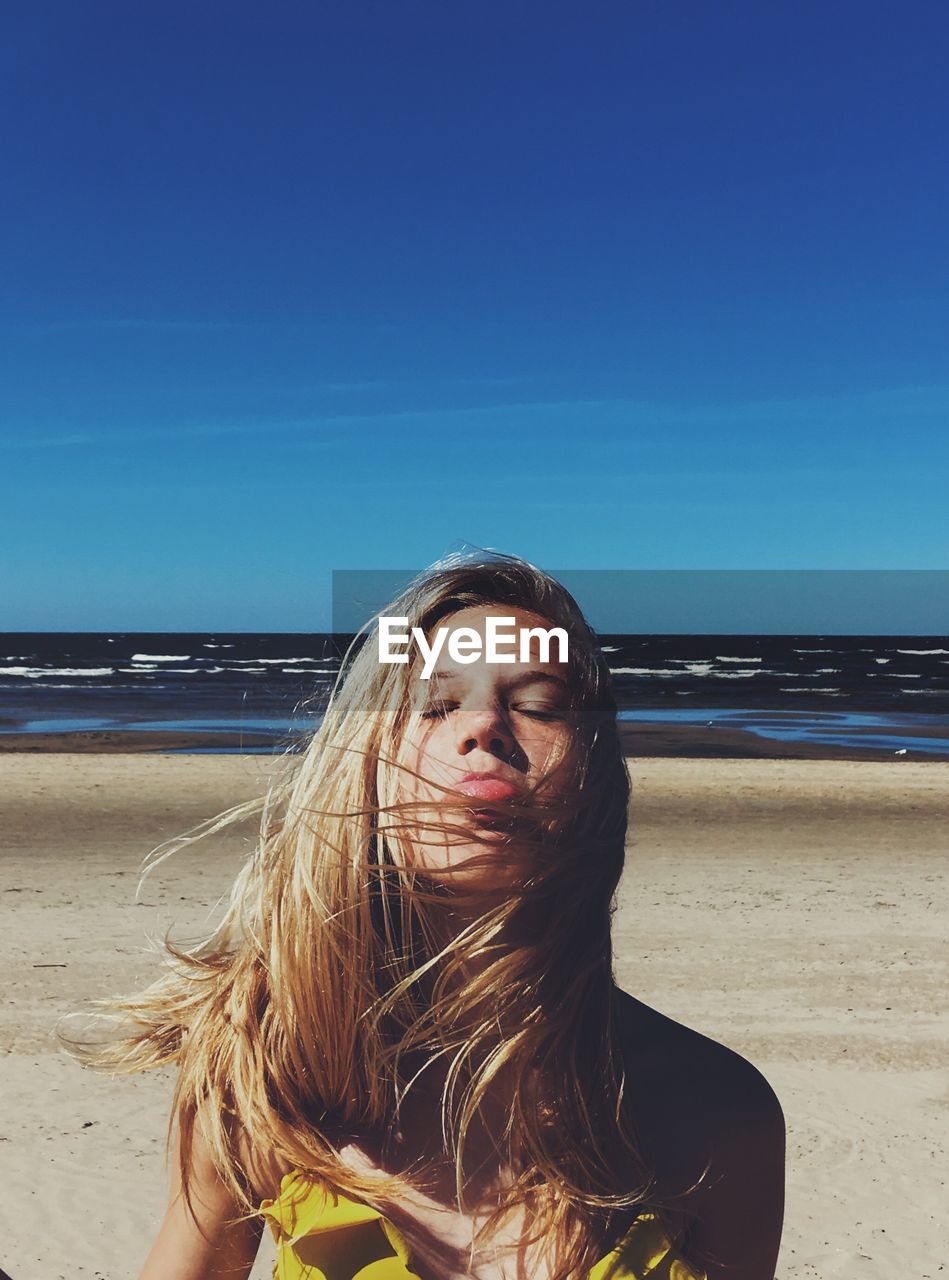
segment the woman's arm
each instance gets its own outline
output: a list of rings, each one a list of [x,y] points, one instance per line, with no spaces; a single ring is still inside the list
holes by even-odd
[[[181,1186],[179,1154],[177,1142],[173,1154],[172,1183],[168,1207],[155,1242],[142,1270],[139,1280],[246,1280],[257,1253],[262,1227],[261,1219],[233,1221],[242,1210],[215,1167],[196,1125],[192,1142],[190,1190],[191,1207],[186,1203]]]

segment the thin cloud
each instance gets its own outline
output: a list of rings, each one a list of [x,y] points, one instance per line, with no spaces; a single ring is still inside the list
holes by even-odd
[[[112,448],[121,449],[138,446],[142,442],[166,442],[172,440],[190,441],[199,438],[250,438],[270,437],[280,424],[266,422],[247,424],[208,424],[146,429],[137,428],[127,433],[118,431],[76,432],[36,436],[25,434],[20,436],[0,437],[0,449],[11,451],[48,450],[78,448]],[[345,438],[340,435],[305,440],[308,447],[327,448],[345,443]]]
[[[405,423],[497,419],[499,428],[507,429],[510,418],[583,413],[599,416],[598,427],[633,428],[648,432],[650,428],[681,429],[697,428],[765,427],[776,423],[801,429],[885,420],[897,416],[905,419],[939,417],[949,412],[949,386],[915,386],[827,396],[803,396],[795,398],[739,401],[692,405],[619,397],[505,399],[483,404],[435,406],[346,411],[299,421],[298,426],[387,426]],[[720,452],[723,440],[690,438],[689,451]],[[669,439],[640,437],[637,444],[668,448]]]
[[[134,428],[134,442],[203,437],[296,437],[292,443],[308,448],[323,449],[346,442],[340,431],[328,436],[315,434],[336,428],[384,428],[403,424],[497,420],[497,428],[508,434],[512,418],[584,412],[601,415],[597,425],[641,431],[634,442],[637,449],[668,450],[670,438],[650,435],[651,429],[668,428],[751,426],[764,428],[777,422],[810,429],[898,416],[905,418],[939,416],[949,413],[949,386],[917,386],[829,396],[750,401],[691,406],[626,398],[561,398],[495,401],[478,405],[451,405],[334,412],[305,418],[270,419],[246,423],[198,424],[151,428]],[[0,448],[15,450],[105,446],[121,446],[131,439],[121,432],[77,431],[35,437],[25,434],[0,439]],[[721,455],[721,438],[689,439],[688,448],[693,455],[700,451]],[[332,384],[338,389],[353,389],[355,384]]]
[[[129,317],[129,318],[92,319],[88,318],[37,322],[3,323],[0,328],[3,332],[32,336],[53,336],[66,333],[90,332],[131,332],[140,331],[203,332],[241,330],[258,327],[256,325],[237,321],[223,321],[199,319],[153,319]]]

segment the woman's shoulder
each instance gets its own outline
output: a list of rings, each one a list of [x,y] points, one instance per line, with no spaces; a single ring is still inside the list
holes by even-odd
[[[659,1099],[665,1099],[690,1112],[701,1110],[710,1126],[724,1119],[730,1126],[742,1119],[748,1122],[772,1120],[781,1115],[781,1108],[773,1089],[761,1071],[737,1051],[661,1013],[617,988],[615,1005],[619,1041],[632,1088],[650,1086]]]
[[[654,1174],[661,1201],[683,1214],[692,1255],[707,1268],[709,1278],[727,1274],[733,1280],[754,1280],[773,1275],[783,1216],[785,1125],[780,1103],[763,1073],[739,1053],[618,991],[616,1000],[618,1036],[627,1080],[626,1092],[632,1123],[645,1161]]]

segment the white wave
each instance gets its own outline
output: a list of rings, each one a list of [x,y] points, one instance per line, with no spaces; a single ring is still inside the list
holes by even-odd
[[[715,678],[746,678],[764,674],[782,674],[791,675],[795,673],[777,673],[764,671],[759,668],[748,671],[716,671],[711,661],[674,660],[684,669],[671,671],[663,668],[647,668],[627,667],[611,668],[612,674],[629,674],[655,676],[665,678],[677,678],[684,675],[711,676]]]
[[[51,683],[44,685],[44,689],[65,690],[78,690],[85,689],[88,693],[88,685],[73,683]],[[5,684],[0,681],[0,688],[7,689],[11,689],[15,686]],[[114,686],[119,688],[122,686]]]
[[[736,663],[760,663],[763,661],[762,657],[741,657],[716,655],[716,661]]]
[[[905,655],[926,655],[949,654],[949,649],[941,648],[936,648],[932,649],[897,649],[896,652]]]
[[[339,673],[334,669],[323,669],[319,668],[302,670],[298,667],[286,668],[281,668],[281,673],[298,675],[303,674],[310,675],[323,674],[336,676]]]
[[[133,667],[123,667],[118,669],[121,673],[135,675],[159,672],[163,675],[199,673],[204,674],[210,674],[223,672],[227,669],[219,666],[206,666],[191,668],[173,668],[151,664],[140,664]]]
[[[877,657],[873,660],[878,664],[884,665],[887,664],[892,660],[889,658],[885,658]]]
[[[134,654],[131,659],[132,662],[176,662],[188,660],[191,655],[165,655],[143,654]]]
[[[682,673],[678,671],[671,671],[663,669],[649,668],[625,667],[611,668],[612,674],[628,674],[643,675],[678,678]],[[710,664],[705,665],[710,669]]]
[[[796,653],[804,654],[815,653],[830,653],[837,652],[837,650],[830,648],[794,648],[792,651]]]
[[[601,646],[601,652],[607,653],[620,651],[620,647],[616,646]]]
[[[841,670],[838,668],[822,668],[816,669],[814,674],[838,674]]]
[[[77,690],[86,688],[88,687],[81,684],[69,683],[51,683],[43,687],[58,690]]]
[[[815,693],[830,694],[841,694],[841,689],[832,687],[810,687],[804,688],[797,686],[792,687],[781,687],[779,691],[786,693],[804,693],[811,694]]]
[[[896,678],[903,679],[907,678],[922,679],[922,673],[904,673],[888,672],[883,674],[889,678]]]
[[[235,643],[230,643],[226,644],[222,643],[209,643],[204,644],[202,647],[213,649],[221,648],[230,649],[235,647]]]
[[[231,663],[235,666],[251,665],[258,666],[288,664],[309,664],[319,661],[327,661],[332,659],[298,658],[285,657],[267,659],[263,658],[253,659],[230,659]]]
[[[15,667],[0,667],[0,674],[13,675],[34,679],[47,677],[64,676],[79,676],[83,677],[109,675],[113,674],[113,668],[84,668],[80,669],[64,668],[36,668],[13,666]]]

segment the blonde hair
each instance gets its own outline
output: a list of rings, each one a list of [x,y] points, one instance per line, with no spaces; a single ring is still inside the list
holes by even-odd
[[[523,1205],[537,1229],[531,1240],[553,1241],[559,1280],[590,1266],[616,1212],[642,1203],[649,1187],[624,1104],[624,1073],[616,1039],[610,927],[615,890],[623,867],[629,787],[608,667],[576,602],[556,580],[518,557],[498,556],[436,567],[419,577],[385,610],[429,631],[446,617],[470,606],[517,606],[567,629],[578,747],[560,767],[571,771],[571,786],[526,802],[533,819],[516,885],[484,902],[447,941],[439,923],[462,891],[395,865],[394,843],[411,838],[412,809],[387,786],[407,720],[419,659],[402,666],[379,663],[372,640],[349,649],[324,718],[287,783],[207,824],[206,832],[260,812],[260,841],[236,880],[225,917],[210,939],[190,950],[168,944],[169,971],[144,992],[113,1007],[123,1029],[118,1037],[85,1052],[85,1061],[117,1072],[175,1064],[179,1067],[172,1114],[179,1128],[182,1176],[187,1195],[193,1132],[199,1123],[217,1165],[247,1211],[255,1211],[240,1135],[245,1134],[288,1169],[300,1168],[348,1196],[383,1198],[424,1183],[424,1169],[397,1177],[353,1170],[339,1156],[345,1142],[390,1132],[414,1080],[440,1062],[445,1153],[454,1159],[458,1203],[464,1205],[463,1156],[466,1136],[500,1073],[510,1084],[510,1106],[503,1129],[491,1138],[514,1179],[479,1235],[490,1235],[509,1211]],[[444,830],[454,836],[464,832],[464,811],[446,797]]]

